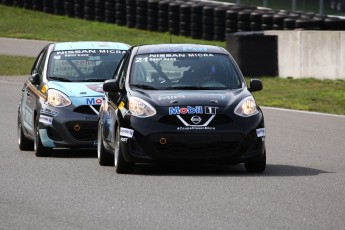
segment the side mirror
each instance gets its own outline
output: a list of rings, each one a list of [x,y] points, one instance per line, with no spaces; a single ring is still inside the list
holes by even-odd
[[[111,80],[106,80],[103,85],[103,88],[104,92],[113,92],[120,91],[120,89],[118,81],[115,80],[117,79],[109,79]]]
[[[251,79],[250,82],[250,86],[249,91],[253,92],[257,91],[261,91],[263,89],[263,85],[261,81],[262,80],[256,79]]]
[[[29,81],[33,84],[38,84],[40,81],[40,75],[37,73],[35,73],[29,76]]]

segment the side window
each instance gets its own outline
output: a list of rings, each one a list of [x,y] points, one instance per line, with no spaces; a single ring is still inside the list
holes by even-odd
[[[125,88],[124,87],[127,71],[129,63],[129,55],[126,55],[122,60],[122,61],[120,65],[121,65],[118,70],[120,71],[117,71],[117,76],[119,79],[119,84],[121,89]]]
[[[47,54],[47,47],[45,47],[40,53],[36,59],[31,71],[31,74],[39,73],[41,76],[43,71],[44,65],[44,61]]]
[[[118,66],[115,72],[115,76],[113,76],[117,78],[121,76],[118,76],[121,74],[125,64],[127,61],[129,56],[128,53],[123,56],[125,57],[123,57],[118,65]]]

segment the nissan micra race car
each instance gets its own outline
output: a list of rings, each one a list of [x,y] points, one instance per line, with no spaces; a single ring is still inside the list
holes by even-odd
[[[97,146],[97,125],[98,111],[102,101],[103,90],[102,85],[105,80],[112,78],[118,64],[130,46],[124,43],[108,42],[86,41],[82,42],[72,42],[52,43],[43,48],[37,57],[33,65],[30,75],[24,85],[18,109],[18,142],[20,150],[34,150],[37,156],[49,156],[54,148],[92,148]]]
[[[167,162],[176,164],[193,162],[224,163],[231,164],[244,163],[247,172],[264,172],[266,165],[265,136],[265,130],[263,113],[256,103],[252,93],[263,88],[261,81],[257,79],[251,79],[249,88],[246,82],[233,58],[225,49],[216,46],[188,44],[158,44],[152,45],[133,46],[121,61],[113,79],[105,81],[103,88],[105,92],[101,107],[99,112],[97,152],[99,165],[114,165],[117,173],[134,173],[136,163],[160,163]]]

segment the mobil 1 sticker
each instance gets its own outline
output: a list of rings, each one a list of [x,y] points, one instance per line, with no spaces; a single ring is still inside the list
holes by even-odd
[[[85,98],[85,101],[86,99],[85,104],[90,105],[101,105],[102,103],[102,98],[100,97],[89,97]]]

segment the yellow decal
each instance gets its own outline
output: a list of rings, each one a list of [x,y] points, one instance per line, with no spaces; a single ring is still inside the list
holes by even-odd
[[[120,109],[121,110],[124,106],[124,102],[121,102],[118,107],[118,109]]]
[[[41,92],[44,93],[45,93],[47,89],[47,86],[45,84],[43,87],[42,85]]]

